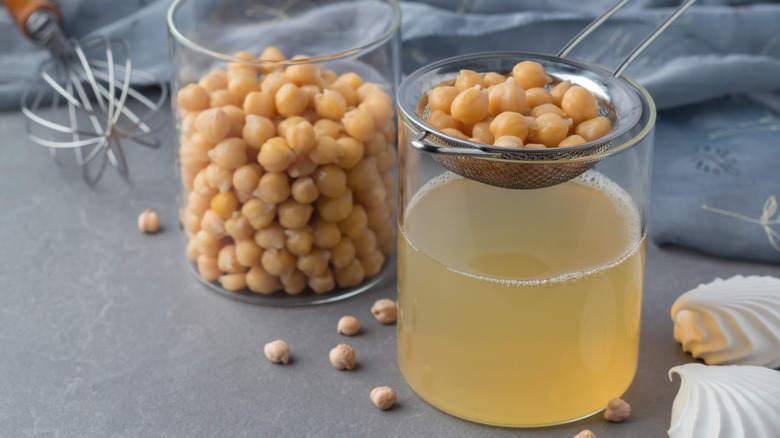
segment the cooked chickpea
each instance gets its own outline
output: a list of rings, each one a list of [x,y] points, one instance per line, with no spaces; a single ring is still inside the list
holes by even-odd
[[[265,117],[252,114],[248,114],[246,117],[244,126],[242,132],[242,136],[248,146],[256,150],[259,150],[265,142],[274,137],[276,133],[276,127],[272,121]]]
[[[388,95],[381,91],[374,91],[366,97],[360,105],[358,105],[358,109],[362,110],[370,114],[373,119],[375,126],[382,126],[390,121],[394,115],[394,108],[392,99]]]
[[[489,129],[490,131],[496,139],[503,136],[515,136],[525,141],[528,135],[529,127],[523,115],[519,113],[506,111],[500,114],[490,123]]]
[[[210,207],[210,198],[202,196],[196,192],[193,191],[187,194],[187,209],[189,209],[197,215],[202,216],[205,211]]]
[[[217,143],[223,140],[229,132],[231,128],[231,122],[226,113],[219,108],[212,108],[199,113],[195,120],[195,126],[199,133],[208,141],[212,143]]]
[[[347,188],[342,195],[334,198],[323,196],[318,199],[316,203],[317,211],[321,219],[332,222],[337,222],[346,218],[349,214],[353,206],[352,191],[351,189]]]
[[[241,166],[247,162],[246,148],[246,144],[244,140],[240,138],[229,138],[219,142],[208,154],[215,163],[227,169],[234,169]]]
[[[567,137],[558,144],[558,147],[575,146],[577,145],[586,143],[585,139],[578,135],[572,135]]]
[[[365,279],[365,272],[363,267],[359,260],[355,258],[353,258],[348,265],[343,267],[334,269],[335,278],[338,285],[343,288],[355,286],[359,285]]]
[[[308,153],[315,145],[315,133],[312,124],[307,121],[303,121],[293,126],[288,127],[285,133],[285,138],[290,148],[297,153],[300,154]]]
[[[263,228],[258,230],[255,234],[254,237],[255,242],[263,249],[283,249],[286,244],[286,237],[284,233],[285,229],[277,222],[272,222],[272,223]]]
[[[358,236],[353,238],[353,245],[355,249],[356,256],[361,257],[367,257],[370,253],[376,249],[377,245],[377,241],[375,233],[369,228],[364,228],[362,232]]]
[[[340,80],[338,79],[326,87],[329,89],[339,92],[345,100],[347,107],[356,106],[358,102],[356,90],[351,86],[348,81]]]
[[[232,181],[234,170],[223,167],[216,163],[210,163],[205,170],[205,175],[208,185],[216,189],[222,193],[227,192],[232,186]]]
[[[228,244],[221,248],[219,251],[217,259],[219,269],[224,272],[231,273],[238,273],[245,272],[246,270],[245,266],[241,265],[237,259],[236,248],[235,244]]]
[[[489,88],[503,83],[507,80],[507,77],[501,74],[494,72],[489,72],[484,74],[483,79],[484,77],[484,84],[485,88]]]
[[[260,265],[253,265],[246,274],[245,281],[246,279],[247,286],[250,290],[256,293],[269,294],[281,289],[281,283],[278,277],[274,276],[269,273]]]
[[[291,273],[295,268],[296,259],[290,252],[285,249],[270,248],[264,251],[261,257],[261,264],[266,271],[272,275],[277,276],[282,276]]]
[[[303,177],[311,175],[318,167],[317,163],[314,163],[311,159],[304,155],[299,157],[298,160],[291,164],[287,169],[287,173],[290,177],[295,178]]]
[[[428,125],[429,125],[435,129],[442,130],[447,128],[458,129],[462,127],[461,123],[456,120],[453,116],[440,110],[435,110],[432,112],[430,112],[428,117],[426,121]]]
[[[457,129],[451,128],[446,128],[439,130],[443,133],[459,139],[467,140],[469,137],[461,131]]]
[[[514,136],[502,136],[495,139],[493,146],[505,147],[512,148],[523,148],[523,141],[521,138]]]
[[[215,144],[210,142],[199,132],[194,132],[189,140],[189,147],[193,154],[197,159],[205,162],[210,161],[208,154],[209,151],[214,148]]]
[[[371,139],[364,144],[364,155],[378,155],[384,151],[388,143],[385,137],[381,132],[377,132]]]
[[[202,216],[199,216],[191,211],[188,207],[184,212],[183,216],[181,220],[182,224],[185,228],[187,235],[193,235],[199,231],[200,231],[200,223],[202,219]]]
[[[292,80],[292,82],[298,86],[301,86],[309,84],[315,84],[317,78],[322,71],[322,67],[316,64],[308,63],[297,64],[289,65],[285,70],[285,75]],[[306,58],[300,57],[294,57],[295,60],[300,60]]]
[[[287,294],[292,295],[296,295],[302,292],[306,287],[308,278],[301,272],[297,270],[293,270],[291,273],[281,276],[280,279],[284,290]]]
[[[490,90],[488,95],[489,101],[489,114],[496,116],[506,111],[522,113],[526,105],[526,94],[522,87],[511,77],[504,82],[497,84]]]
[[[341,233],[336,223],[320,220],[313,224],[314,243],[318,248],[328,249],[333,247],[341,240]]]
[[[326,89],[321,93],[317,94],[314,98],[315,105],[315,109],[318,115],[326,119],[339,120],[343,117],[346,112],[347,106],[346,101],[340,92],[330,89]]]
[[[318,168],[312,175],[314,181],[320,193],[325,196],[332,198],[340,197],[346,190],[347,176],[346,172],[338,166],[332,165],[325,165]]]
[[[342,147],[337,141],[337,140],[328,136],[323,136],[317,138],[313,149],[309,153],[309,157],[314,163],[323,165],[333,163],[344,154]]]
[[[156,212],[150,209],[147,209],[139,215],[137,222],[138,227],[140,231],[147,233],[156,233],[159,229],[159,218]]]
[[[212,210],[207,210],[201,219],[200,224],[200,229],[204,230],[210,234],[216,236],[220,237],[225,235],[226,233],[224,220],[216,213]]]
[[[192,190],[204,197],[210,198],[219,191],[218,190],[210,186],[206,177],[205,169],[201,169],[195,176],[193,180],[193,185]]]
[[[186,256],[191,260],[195,262],[200,254],[197,248],[196,242],[193,240],[189,240],[186,246],[186,251],[185,249]]]
[[[286,238],[285,248],[291,253],[296,256],[304,256],[311,252],[313,245],[314,239],[312,230],[307,227],[306,228],[292,229],[288,229],[284,231]]]
[[[596,99],[590,91],[580,86],[574,85],[567,90],[562,99],[561,104],[562,108],[573,121],[575,125],[585,120],[591,119],[598,116],[598,104]]]
[[[563,118],[567,117],[566,113],[559,107],[552,103],[545,103],[535,107],[531,110],[530,115],[534,119],[545,113],[554,113]]]
[[[207,90],[197,84],[188,84],[179,91],[177,95],[177,103],[180,108],[187,111],[201,111],[209,108],[209,102],[210,98]]]
[[[450,114],[451,107],[453,102],[460,92],[460,90],[453,86],[439,86],[428,91],[428,103],[429,113],[439,110],[447,114]]]
[[[330,137],[335,140],[340,136],[342,131],[342,127],[340,123],[336,121],[327,119],[318,119],[313,125],[315,136],[318,140],[322,137]]]
[[[229,218],[238,207],[238,202],[235,195],[231,192],[226,192],[222,193],[219,193],[214,196],[211,201],[211,210],[218,216],[223,219]]]
[[[335,280],[332,272],[328,267],[322,272],[314,276],[309,276],[308,285],[315,293],[322,293],[330,291],[335,288]]]
[[[326,87],[334,83],[339,76],[332,70],[324,70],[320,76],[317,83],[322,88]]]
[[[263,171],[260,166],[256,164],[246,164],[241,166],[234,171],[232,175],[232,185],[240,192],[248,194],[252,193],[256,188]]]
[[[286,59],[283,53],[275,47],[271,46],[263,50],[258,59],[262,61],[266,61],[258,68],[264,73],[270,73],[280,68],[281,68],[281,64],[273,61],[282,61]]]
[[[368,95],[375,91],[380,91],[384,93],[384,88],[381,84],[368,82],[364,82],[363,84],[356,88],[356,93],[359,101],[361,102],[365,100]]]
[[[308,254],[299,256],[296,262],[296,268],[309,277],[315,277],[321,274],[327,270],[331,254],[329,251],[314,247]]]
[[[273,96],[269,92],[253,91],[247,94],[243,102],[243,109],[246,115],[252,115],[261,116],[267,118],[272,118],[276,116],[276,110]]]
[[[339,319],[337,326],[337,333],[341,335],[351,336],[355,335],[359,332],[360,328],[360,323],[355,317],[351,316],[344,316]]]
[[[281,72],[272,72],[265,75],[262,80],[260,84],[261,91],[269,93],[271,96],[275,96],[280,88],[286,84],[290,84],[294,85],[290,79]],[[275,106],[276,104],[276,98],[275,100]],[[278,105],[277,110],[278,112]]]
[[[260,264],[263,249],[255,242],[252,237],[247,238],[237,239],[235,243],[235,253],[237,262],[243,266],[250,267]]]
[[[237,106],[242,105],[242,103],[239,98],[231,93],[225,89],[219,89],[221,90],[216,90],[210,93],[210,103],[209,103],[212,108],[218,108],[229,105],[233,105]]]
[[[216,256],[220,247],[219,241],[219,237],[211,234],[204,230],[199,230],[196,234],[194,238],[199,252],[203,255]]]
[[[389,170],[393,167],[396,162],[396,151],[394,145],[388,142],[386,149],[381,153],[376,156],[377,161],[376,162],[377,170],[380,172],[384,172]]]
[[[473,124],[482,120],[487,116],[489,107],[489,99],[486,91],[475,88],[468,88],[459,93],[453,101],[451,108],[451,114],[454,119],[465,124]]]
[[[365,148],[363,143],[353,138],[347,137],[343,137],[336,140],[341,150],[341,154],[336,157],[335,164],[343,169],[349,169],[355,166],[362,158],[364,154]]]
[[[342,119],[342,123],[346,132],[352,137],[360,141],[367,141],[375,134],[376,130],[373,119],[370,114],[363,110],[359,109],[355,109],[345,113]]]
[[[350,264],[355,257],[355,248],[351,238],[347,236],[343,236],[340,240],[331,250],[331,254],[330,263],[336,268],[341,268]]]
[[[593,141],[609,134],[612,130],[612,126],[610,120],[604,116],[598,116],[594,118],[580,122],[575,129],[575,134],[580,136],[587,142]]]
[[[523,148],[528,149],[544,149],[548,148],[543,144],[535,143],[526,143],[524,146],[523,144]]]
[[[592,431],[588,430],[584,430],[580,432],[573,438],[596,438],[595,434]]]
[[[267,226],[272,223],[276,215],[276,205],[273,203],[267,203],[260,199],[254,198],[244,203],[241,209],[241,213],[245,216],[252,227],[259,230]]]
[[[308,96],[293,83],[287,83],[282,85],[275,94],[275,105],[279,114],[285,117],[288,117],[301,114],[308,104]]]
[[[363,267],[366,277],[372,277],[380,272],[384,264],[385,258],[384,254],[380,250],[376,249],[363,256],[358,258],[360,262]]]
[[[384,298],[376,301],[372,307],[371,312],[380,323],[387,324],[393,324],[396,320],[398,306],[395,301]]]
[[[512,71],[512,76],[523,89],[528,90],[537,87],[543,87],[547,84],[552,82],[553,79],[546,73],[544,67],[539,63],[531,61],[524,61],[515,65]]]
[[[568,136],[568,126],[558,114],[552,113],[546,113],[537,117],[531,128],[528,138],[530,143],[534,143],[543,144],[547,147],[555,147],[564,139]]]
[[[377,206],[372,208],[366,208],[366,210],[368,221],[368,226],[373,230],[377,230],[382,227],[384,223],[390,220],[392,212],[385,204],[381,204]]]
[[[289,146],[286,140],[281,137],[273,137],[265,142],[261,147],[258,156],[258,162],[266,170],[270,172],[280,172],[284,170],[297,159],[295,152]]]
[[[365,157],[356,165],[346,172],[346,184],[356,190],[361,190],[366,189],[376,184],[380,176],[376,164],[376,157]]]
[[[246,288],[246,274],[242,272],[243,273],[233,273],[220,276],[218,279],[223,288],[229,291],[237,291]]]
[[[526,106],[532,109],[538,106],[545,104],[552,104],[552,97],[549,91],[544,88],[538,87],[526,90]]]
[[[255,91],[259,88],[259,84],[257,78],[254,74],[249,75],[242,75],[233,77],[229,80],[227,90],[240,99],[242,102],[249,93]]]
[[[477,123],[473,125],[472,130],[472,136],[481,141],[481,143],[488,144],[493,144],[494,140],[494,136],[490,131],[490,125],[491,121],[482,121]]]
[[[227,75],[226,71],[222,70],[215,70],[210,71],[207,75],[201,78],[198,82],[199,85],[207,91],[210,92],[215,91],[221,89],[225,89],[227,86]],[[207,97],[207,102],[211,99]]]
[[[568,90],[572,85],[571,80],[566,80],[556,85],[550,89],[550,93],[553,100],[552,103],[561,108],[563,97]]]
[[[387,192],[382,184],[374,184],[366,189],[354,191],[357,202],[364,204],[366,208],[376,207],[382,204],[387,198]]]
[[[484,79],[481,75],[472,70],[462,69],[459,73],[456,79],[454,86],[461,92],[478,86],[480,89],[485,88]]]
[[[310,177],[307,176],[298,178],[291,186],[291,196],[299,203],[305,204],[315,202],[319,195],[319,190],[314,180]]]
[[[202,254],[197,257],[197,267],[198,271],[202,278],[208,281],[214,281],[218,279],[222,274],[217,265],[217,259],[215,255],[210,255]]]
[[[288,199],[278,205],[277,210],[279,223],[285,228],[292,229],[301,228],[307,224],[313,212],[314,208],[311,204],[303,204],[298,202],[293,199]]]

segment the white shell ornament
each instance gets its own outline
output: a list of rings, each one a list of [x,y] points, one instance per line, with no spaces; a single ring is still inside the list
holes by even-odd
[[[672,306],[671,315],[674,322],[674,339],[682,344],[682,349],[709,364],[756,365],[776,368],[780,367],[780,279],[767,276],[735,276],[725,280],[716,278],[713,282],[701,285],[679,297]]]
[[[780,372],[759,366],[710,366],[693,363],[672,368],[669,372],[670,380],[675,373],[681,377],[681,385],[673,404],[670,428],[667,435],[671,438],[775,438],[780,436]]]

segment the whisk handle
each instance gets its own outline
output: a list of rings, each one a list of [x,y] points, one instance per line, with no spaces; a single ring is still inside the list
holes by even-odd
[[[61,22],[61,16],[59,10],[54,3],[48,0],[2,0],[9,14],[26,37],[35,40],[34,36],[31,34],[27,24],[28,20],[33,13],[44,10],[49,11],[55,15]]]

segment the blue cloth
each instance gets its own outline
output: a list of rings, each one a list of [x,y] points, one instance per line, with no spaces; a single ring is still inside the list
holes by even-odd
[[[678,244],[725,257],[780,263],[780,215],[776,205],[780,190],[780,3],[770,2],[700,0],[629,67],[626,73],[648,89],[659,107],[650,220],[650,237],[657,243]],[[429,0],[402,2],[403,71],[407,74],[433,61],[454,55],[493,50],[508,50],[555,53],[599,12],[611,6],[615,0],[593,0],[589,2],[521,0]],[[79,38],[95,33],[123,37],[132,43],[135,68],[164,77],[168,75],[165,16],[170,0],[129,0],[107,6],[103,0],[65,0],[61,2],[67,33]],[[634,0],[570,53],[574,56],[613,67],[679,3],[671,0]],[[20,85],[48,55],[22,38],[4,14],[0,14],[0,109],[17,108]]]

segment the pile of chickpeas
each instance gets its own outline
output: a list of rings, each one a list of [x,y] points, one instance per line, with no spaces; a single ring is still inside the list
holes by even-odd
[[[186,192],[186,205],[180,215],[188,238],[187,256],[196,263],[198,272],[207,281],[218,281],[225,290],[270,294],[281,290],[296,295],[308,288],[316,293],[355,286],[380,272],[387,256],[395,249],[394,204],[396,182],[392,170],[396,161],[394,111],[393,101],[380,84],[367,82],[351,71],[340,75],[317,64],[305,63],[305,57],[294,57],[301,63],[228,63],[225,70],[213,70],[199,80],[180,89],[176,98],[180,120],[179,172]],[[234,56],[250,60],[282,61],[286,58],[277,48],[269,47],[257,58],[243,51]]]
[[[613,129],[608,117],[599,116],[598,102],[590,91],[567,80],[552,86],[553,78],[548,75],[541,64],[531,61],[524,61],[515,65],[511,73],[507,76],[494,72],[480,74],[471,70],[461,70],[453,84],[442,84],[428,91],[428,117],[426,121],[431,127],[457,138],[478,143],[502,147],[536,149],[572,146],[592,141],[609,134]]]

